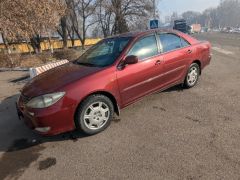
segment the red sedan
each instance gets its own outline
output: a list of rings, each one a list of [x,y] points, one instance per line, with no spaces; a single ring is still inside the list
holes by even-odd
[[[185,34],[175,31],[152,30],[150,31],[124,34],[109,38],[104,39],[91,48],[77,60],[53,69],[38,76],[26,84],[17,103],[17,108],[19,117],[24,120],[28,126],[43,135],[54,135],[73,130],[77,128],[90,135],[98,133],[104,130],[109,126],[115,112],[118,116],[121,109],[133,103],[148,94],[163,90],[182,83],[187,88],[194,87],[197,83],[203,69],[209,64],[211,59],[210,50],[211,46],[209,42],[201,42]]]

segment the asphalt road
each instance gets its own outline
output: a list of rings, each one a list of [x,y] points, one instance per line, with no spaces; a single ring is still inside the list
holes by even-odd
[[[197,35],[199,39],[208,40],[213,43],[213,58],[210,66],[205,69],[198,85],[194,89],[184,90],[180,87],[175,87],[163,92],[154,94],[147,97],[123,110],[120,117],[114,120],[109,128],[104,132],[95,136],[87,137],[78,132],[69,133],[47,138],[39,136],[27,129],[23,123],[18,120],[14,106],[18,92],[23,83],[9,82],[25,75],[26,73],[0,72],[0,171],[0,179],[77,179],[185,179],[189,180],[202,179],[240,179],[240,69],[240,35],[233,35],[212,33]]]

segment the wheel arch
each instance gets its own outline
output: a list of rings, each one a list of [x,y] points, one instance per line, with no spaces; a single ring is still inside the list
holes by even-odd
[[[199,65],[200,69],[200,76],[202,72],[202,64],[200,60],[194,60],[191,64],[195,63]]]
[[[84,97],[79,103],[76,109],[75,114],[76,116],[76,113],[79,107],[84,100],[90,96],[95,95],[103,95],[109,98],[113,104],[114,108],[114,112],[119,116],[120,116],[120,109],[117,101],[115,97],[111,93],[104,91],[95,91],[97,92],[93,92]]]

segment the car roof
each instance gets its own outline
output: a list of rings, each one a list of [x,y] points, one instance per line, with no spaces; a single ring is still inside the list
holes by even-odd
[[[171,29],[164,29],[158,28],[160,29],[156,29],[143,31],[130,32],[117,35],[110,37],[111,38],[129,37],[139,37],[149,34],[156,32],[163,33],[170,33],[179,34],[179,32],[175,30]]]

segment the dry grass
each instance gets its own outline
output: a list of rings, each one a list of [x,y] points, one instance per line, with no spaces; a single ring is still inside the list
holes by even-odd
[[[66,59],[70,61],[76,60],[77,58],[81,56],[81,55],[84,51],[80,49],[60,49],[62,50],[55,51],[53,55],[54,58],[59,59]]]
[[[21,62],[21,57],[20,59],[21,55],[19,54],[10,54],[12,55],[0,53],[0,67],[15,67],[20,66]]]
[[[20,67],[24,67],[26,68],[40,66],[49,62],[53,61],[66,59],[70,61],[76,60],[84,51],[80,49],[69,49],[63,50],[65,49],[59,49],[61,50],[56,50],[52,55],[49,51],[48,53],[47,51],[40,54],[31,54],[33,55],[27,54],[8,54],[0,53],[0,67],[9,68]]]

